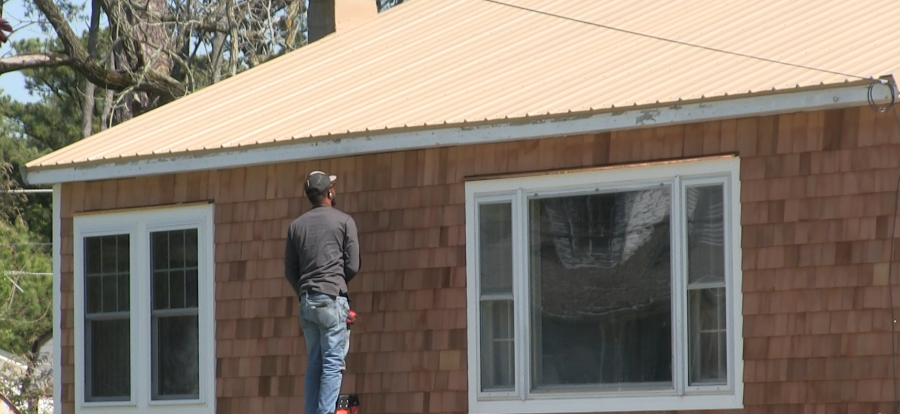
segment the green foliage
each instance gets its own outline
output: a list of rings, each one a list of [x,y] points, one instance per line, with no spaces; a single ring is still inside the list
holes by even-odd
[[[12,352],[19,364],[0,369],[0,392],[8,396],[22,413],[38,413],[41,398],[52,392],[51,370],[39,368],[46,365],[41,356],[31,351],[48,339],[52,331],[52,276],[46,275],[52,271],[52,259],[50,246],[45,244],[51,240],[52,229],[50,209],[52,198],[45,194],[31,195],[8,193],[4,191],[20,186],[21,179],[17,167],[47,151],[29,141],[19,123],[11,117],[0,115],[0,192],[0,232],[0,349]],[[15,104],[7,97],[0,97],[0,113],[5,114]]]
[[[52,273],[52,260],[47,246],[35,240],[22,219],[15,219],[11,222],[0,222],[0,290],[0,348],[4,349],[19,355],[25,355],[29,353],[33,344],[43,335],[52,331],[52,277],[46,274]]]
[[[5,162],[10,169],[10,186],[20,188],[25,184],[20,173],[22,165],[40,156],[78,141],[81,137],[81,118],[85,80],[81,74],[67,67],[33,69],[21,71],[26,80],[26,88],[31,94],[40,98],[38,102],[24,103],[13,101],[7,96],[0,96],[0,162]],[[16,210],[25,221],[37,240],[45,242],[50,240],[52,233],[51,209],[53,197],[49,194],[31,194],[17,197],[0,194],[0,204]],[[12,47],[18,54],[37,53],[60,50],[62,46],[58,40],[25,39],[13,43]],[[100,105],[96,105],[92,114],[95,133],[100,128]],[[104,97],[98,93],[95,98],[100,103]]]
[[[24,131],[23,122],[28,117],[22,116],[26,111],[21,103],[13,102],[6,96],[1,96],[0,101],[0,171],[0,190],[22,187],[23,182],[20,172],[21,165],[42,155],[50,150],[29,137]],[[52,199],[51,194],[39,194],[17,195],[0,193],[0,222],[9,223],[14,217],[23,217],[36,238],[42,241],[49,241],[52,234],[52,223],[51,219]],[[12,115],[16,111],[21,111],[21,115]]]

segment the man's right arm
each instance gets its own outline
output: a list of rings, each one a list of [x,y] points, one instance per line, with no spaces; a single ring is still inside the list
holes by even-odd
[[[300,271],[299,254],[294,245],[293,235],[291,229],[288,228],[285,252],[285,277],[298,296],[300,295],[299,285]]]

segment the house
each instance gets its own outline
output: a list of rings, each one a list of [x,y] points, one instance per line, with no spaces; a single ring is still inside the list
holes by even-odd
[[[361,231],[362,273],[349,286],[360,321],[353,329],[344,391],[359,394],[362,413],[545,413],[651,411],[778,413],[893,412],[896,386],[892,288],[896,184],[900,173],[900,132],[895,119],[900,39],[892,33],[900,11],[890,0],[776,1],[413,0],[356,28],[325,39],[27,164],[27,180],[54,187],[56,402],[62,413],[287,413],[301,409],[305,352],[297,317],[297,300],[282,276],[284,240],[287,223],[308,208],[299,183],[311,169],[337,174],[338,207],[354,216]]]

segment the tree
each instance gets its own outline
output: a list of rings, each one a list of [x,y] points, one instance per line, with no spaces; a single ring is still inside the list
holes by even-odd
[[[0,181],[0,191],[21,188],[23,183],[19,167],[43,154],[60,147],[77,138],[77,131],[73,134],[72,127],[67,125],[66,113],[71,111],[66,100],[55,98],[27,104],[12,101],[8,96],[0,96],[0,166],[3,170]],[[11,223],[17,218],[24,220],[34,238],[44,242],[50,241],[52,231],[51,210],[53,197],[49,194],[0,194],[0,222]],[[69,137],[64,137],[61,131],[69,131]]]
[[[52,27],[53,40],[44,44],[42,48],[17,48],[14,56],[0,58],[0,73],[40,68],[45,69],[66,67],[84,77],[85,82],[80,88],[85,92],[83,101],[78,105],[86,115],[82,120],[82,135],[88,135],[95,129],[92,125],[95,97],[93,84],[112,93],[101,93],[105,107],[99,111],[111,123],[120,122],[158,105],[172,100],[305,44],[305,0],[195,0],[177,1],[155,0],[91,0],[90,5],[90,23],[86,34],[79,36],[74,33],[70,21],[79,8],[63,1],[34,0],[33,18]]]
[[[50,369],[44,369],[46,362],[40,352],[41,347],[52,338],[52,302],[46,299],[52,296],[52,262],[47,243],[36,240],[16,208],[19,203],[2,200],[0,211],[0,348],[15,353],[22,362],[21,367],[4,367],[0,372],[0,390],[12,400],[20,410],[26,413],[37,413],[42,399],[52,391]],[[0,160],[0,197],[15,199],[21,197],[16,194],[6,192],[11,188],[10,165]]]
[[[50,242],[52,230],[50,211],[51,197],[47,194],[22,194],[8,192],[18,188],[21,181],[16,167],[50,149],[37,145],[24,134],[22,123],[7,115],[16,110],[24,112],[25,105],[13,102],[7,97],[0,97],[0,134],[0,348],[13,353],[15,362],[0,369],[0,389],[23,413],[37,413],[42,399],[52,393],[52,377],[46,361],[39,351],[52,337],[52,301],[46,299],[52,297],[51,256]],[[39,102],[32,107],[44,109]]]
[[[39,48],[17,44],[15,55],[0,58],[0,74],[31,69],[67,68],[84,79],[78,88],[84,93],[78,106],[81,116],[80,130],[83,137],[252,67],[307,44],[307,11],[310,0],[94,0],[86,3],[90,17],[87,31],[80,36],[75,34],[70,23],[83,9],[69,0],[33,0],[32,17],[54,37]],[[406,0],[374,0],[379,11],[387,10]],[[96,109],[99,101],[103,108]]]

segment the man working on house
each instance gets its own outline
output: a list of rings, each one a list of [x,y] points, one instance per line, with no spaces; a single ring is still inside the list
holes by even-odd
[[[337,177],[328,175],[320,171],[313,171],[308,175],[304,185],[305,193],[314,207],[289,224],[285,256],[285,276],[300,298],[300,320],[307,347],[308,361],[305,379],[305,414],[329,414],[334,413],[341,386],[342,373],[349,342],[349,308],[347,283],[357,274],[360,265],[358,236],[356,224],[351,217],[335,208],[335,192],[333,184]]]

